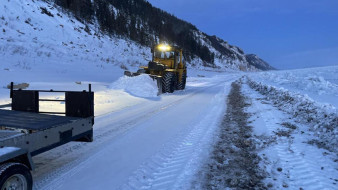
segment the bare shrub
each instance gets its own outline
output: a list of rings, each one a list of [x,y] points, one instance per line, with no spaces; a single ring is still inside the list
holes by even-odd
[[[45,14],[51,17],[54,17],[54,15],[50,12],[46,9],[48,8],[42,7],[40,7],[41,11],[41,14]]]
[[[120,68],[124,70],[128,70],[128,67],[126,65],[122,64],[121,63]]]

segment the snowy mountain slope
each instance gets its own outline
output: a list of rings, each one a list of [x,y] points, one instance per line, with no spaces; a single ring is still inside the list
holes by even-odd
[[[209,36],[206,34],[200,31],[196,31],[194,34],[196,39],[200,40],[202,44],[206,46],[214,55],[215,56],[214,63],[206,66],[213,67],[215,67],[219,69],[229,69],[245,71],[257,71],[261,69],[255,67],[255,66],[250,65],[243,51],[239,48],[235,46],[233,46],[229,44],[223,40],[215,36]]]
[[[0,35],[1,45],[0,43],[1,68],[11,71],[16,70],[27,70],[42,69],[50,73],[59,72],[78,72],[79,70],[94,71],[114,68],[113,66],[129,65],[136,66],[140,64],[146,64],[150,57],[150,49],[139,45],[131,41],[99,34],[94,25],[90,26],[89,30],[85,30],[85,25],[63,13],[53,6],[45,2],[37,1],[12,0],[2,2],[0,6],[0,26],[1,30]],[[46,10],[50,15],[42,13]]]
[[[0,55],[2,59],[1,69],[7,69],[13,65],[18,69],[22,69],[26,70],[35,69],[37,65],[47,69],[52,68],[59,72],[64,72],[63,67],[73,69],[67,65],[74,65],[73,68],[78,68],[91,70],[94,69],[116,66],[121,66],[122,68],[147,64],[147,60],[150,60],[150,48],[141,45],[125,38],[110,36],[102,33],[98,24],[94,20],[93,24],[85,24],[80,22],[70,14],[65,12],[51,1],[34,1],[13,0],[9,1],[4,1],[0,7],[0,38],[1,42],[0,49]],[[214,62],[210,63],[203,61],[198,56],[188,62],[189,66],[202,69],[207,68],[213,68],[219,70],[242,70],[249,71],[258,70],[248,64],[243,51],[236,47],[228,44],[222,40],[216,37],[211,37],[199,31],[195,31],[194,38],[206,46],[215,56]]]
[[[164,11],[152,6],[150,3],[144,0],[117,1],[101,0],[86,0],[69,2],[62,0],[49,0],[70,11],[76,15],[76,17],[85,22],[91,22],[92,18],[97,19],[101,29],[112,35],[121,35],[145,45],[151,46],[159,42],[166,42],[171,44],[175,44],[181,47],[185,50],[185,57],[188,62],[196,65],[196,59],[202,61],[204,66],[224,68],[237,66],[236,69],[247,70],[251,70],[246,64],[244,52],[237,47],[229,45],[223,40],[215,36],[211,36],[198,30],[198,28],[190,23],[180,19]]]

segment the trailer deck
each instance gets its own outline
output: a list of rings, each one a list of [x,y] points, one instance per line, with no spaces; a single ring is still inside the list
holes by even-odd
[[[67,124],[82,119],[82,118],[71,117],[65,116],[50,115],[44,114],[39,114],[35,113],[18,111],[8,110],[1,110],[0,108],[0,128],[3,128],[22,129],[34,131],[37,131],[49,129],[57,126]],[[0,134],[0,140],[2,139]]]
[[[0,189],[11,189],[7,187],[16,187],[18,180],[27,190],[32,190],[32,177],[30,171],[34,169],[34,164],[31,157],[47,151],[72,141],[85,142],[93,142],[94,110],[94,92],[91,91],[91,86],[89,83],[89,90],[77,91],[67,91],[41,90],[24,90],[20,89],[16,90],[13,89],[13,83],[11,83],[10,97],[13,103],[0,106]],[[65,108],[65,112],[41,112],[39,103],[43,101],[49,101],[64,102]],[[64,100],[54,99],[41,99],[39,95],[41,92],[46,93],[65,93]],[[11,106],[11,110],[2,109]],[[16,179],[15,176],[22,176]]]
[[[0,142],[6,140],[10,138],[13,138],[23,135],[24,133],[16,131],[10,130],[0,130]]]

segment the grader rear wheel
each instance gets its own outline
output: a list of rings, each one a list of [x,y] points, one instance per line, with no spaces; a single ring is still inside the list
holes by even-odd
[[[182,78],[182,80],[181,81],[177,83],[177,88],[178,90],[182,90],[185,89],[186,83],[186,73],[183,73]]]

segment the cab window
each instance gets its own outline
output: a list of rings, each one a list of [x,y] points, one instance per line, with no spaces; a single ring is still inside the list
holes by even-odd
[[[154,54],[155,58],[166,59],[173,59],[175,54],[174,52],[166,52],[156,51]]]

